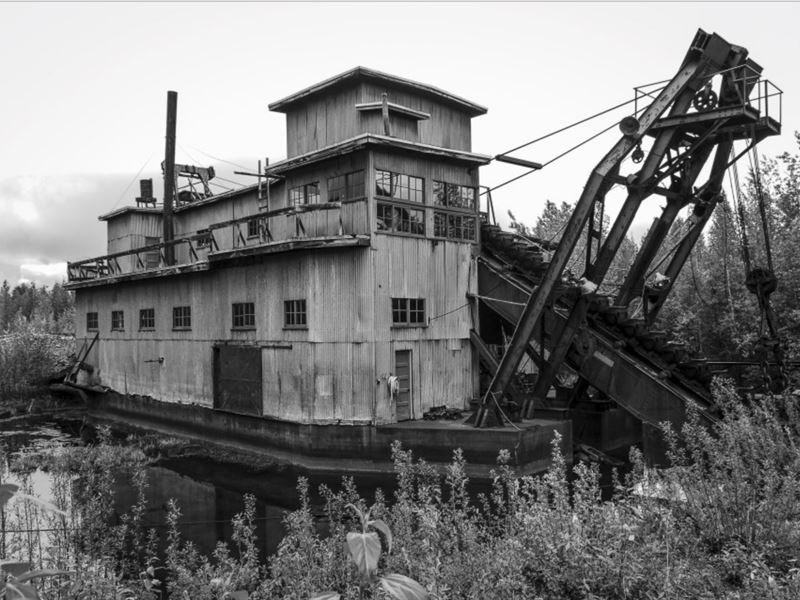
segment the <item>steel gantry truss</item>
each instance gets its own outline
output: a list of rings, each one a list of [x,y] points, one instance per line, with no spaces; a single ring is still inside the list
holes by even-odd
[[[549,356],[539,363],[539,373],[532,392],[523,400],[522,417],[532,418],[535,405],[545,398],[578,333],[585,327],[589,304],[612,264],[643,201],[654,194],[666,198],[666,204],[645,238],[613,304],[625,308],[646,289],[647,323],[652,323],[720,198],[724,172],[741,154],[731,157],[734,140],[748,140],[748,149],[766,137],[780,132],[780,99],[772,101],[773,116],[769,114],[771,96],[779,96],[780,90],[760,78],[761,67],[748,58],[747,49],[728,43],[720,35],[698,31],[677,74],[655,94],[646,94],[653,101],[636,115],[620,122],[622,137],[593,169],[548,265],[526,303],[507,348],[494,373],[475,419],[476,427],[498,424],[499,400],[508,392],[520,363],[537,331],[544,331],[541,322],[580,236],[589,221],[584,285],[578,298],[573,302],[563,326],[551,335]],[[648,270],[663,246],[672,225],[682,208],[694,205],[689,230],[674,249],[659,287],[644,286]],[[601,240],[595,216],[602,217],[605,195],[615,183],[627,187],[627,196],[605,239]],[[633,150],[642,168],[626,176],[620,174],[621,163]],[[646,136],[653,138],[645,155],[641,145]],[[694,186],[703,173],[706,179],[699,187]]]

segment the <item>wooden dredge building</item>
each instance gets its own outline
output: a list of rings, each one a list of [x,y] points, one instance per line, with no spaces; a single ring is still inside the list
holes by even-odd
[[[471,118],[486,113],[486,108],[437,88],[359,66],[271,104],[270,109],[287,115],[287,159],[268,166],[265,182],[217,195],[178,193],[173,216],[174,242],[162,238],[164,211],[150,200],[100,216],[107,224],[108,244],[106,256],[69,264],[69,288],[76,292],[78,342],[85,347],[98,337],[85,361],[93,366],[99,382],[121,394],[150,397],[161,402],[202,407],[296,423],[376,425],[418,419],[433,406],[464,408],[478,393],[478,365],[469,340],[477,315],[467,298],[478,290],[476,259],[480,242],[478,168],[490,160],[471,149]]]

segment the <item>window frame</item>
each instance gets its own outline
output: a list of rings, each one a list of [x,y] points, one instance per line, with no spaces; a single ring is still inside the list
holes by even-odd
[[[241,331],[254,330],[256,329],[255,318],[255,302],[239,302],[237,303],[232,303],[231,316],[232,314],[231,329],[234,330]],[[237,317],[243,321],[237,325]]]
[[[440,180],[433,180],[431,192],[431,205],[438,208],[445,208],[449,210],[460,211],[473,214],[477,212],[478,199],[477,188],[474,186],[451,183]],[[463,190],[468,190],[472,192],[472,206],[464,206],[457,204],[451,204],[451,195],[450,190],[454,188],[459,189],[458,197],[463,198]],[[440,195],[436,188],[442,186],[443,190],[442,194],[443,202],[438,201]]]
[[[460,242],[477,243],[477,229],[478,225],[477,218],[474,214],[468,213],[460,213],[443,210],[435,210],[433,213],[433,237],[437,239],[448,240]],[[462,235],[449,235],[452,226],[457,231],[461,232],[465,231],[466,227],[463,223],[467,220],[472,220],[472,237],[465,237]],[[437,221],[440,217],[445,219],[444,230],[444,234],[441,234]],[[461,221],[459,225],[451,225],[450,219]]]
[[[327,202],[347,202],[359,200],[366,198],[366,176],[365,169],[361,169],[342,174],[332,176],[327,179]],[[331,183],[339,179],[343,180],[343,185],[336,187]],[[352,182],[356,175],[360,175],[360,182]],[[338,198],[334,198],[333,190],[340,194]],[[360,185],[360,189],[356,188]]]
[[[86,331],[99,331],[99,311],[86,311]],[[94,324],[92,327],[91,322],[90,316],[92,317]]]
[[[210,249],[212,244],[212,234],[211,229],[207,228],[205,229],[197,230],[196,234],[201,237],[195,238],[195,245],[196,249]]]
[[[247,233],[246,238],[251,239],[260,237],[259,224],[259,218],[252,218],[247,221]]]
[[[288,206],[293,207],[297,207],[302,205],[315,204],[321,203],[320,181],[314,181],[292,187],[288,191]],[[298,200],[292,196],[300,190],[302,191],[302,199]],[[316,194],[309,194],[309,188],[316,187]],[[309,198],[315,195],[317,200],[314,202],[310,202]]]
[[[111,331],[125,331],[124,318],[124,310],[111,310]]]
[[[393,201],[406,202],[413,205],[425,206],[425,178],[421,176],[406,174],[375,167],[375,197]],[[395,178],[405,177],[409,179],[409,185],[413,179],[417,180],[421,183],[419,189],[407,185],[405,186],[395,183]],[[387,189],[378,182],[382,179],[384,179],[383,175],[378,174],[389,174],[389,194],[381,193]],[[401,190],[403,189],[408,190],[408,198],[404,198],[400,195],[395,195],[395,190]],[[417,196],[418,194],[419,199],[412,199],[412,195]]]
[[[190,305],[183,305],[179,306],[173,306],[172,317],[172,327],[173,331],[182,331],[191,330],[192,326],[192,314]],[[188,323],[177,324],[179,321],[183,321],[188,319]]]
[[[307,303],[305,298],[297,299],[284,300],[284,322],[283,329],[288,329],[303,330],[308,329],[308,322]],[[303,322],[296,322],[301,320]]]
[[[390,305],[391,313],[391,328],[428,327],[427,315],[426,298],[392,297]],[[412,320],[412,315],[415,315],[417,320]],[[402,320],[397,320],[397,316],[401,316]]]
[[[151,331],[155,330],[155,312],[154,308],[143,308],[139,310],[139,331]],[[145,321],[145,313],[150,310],[149,319],[150,325],[143,324]]]
[[[375,227],[377,233],[409,236],[410,237],[426,237],[426,224],[427,216],[424,207],[420,208],[414,205],[406,204],[398,204],[391,202],[377,201],[375,214],[376,220]],[[412,211],[421,215],[421,221],[417,222],[411,220],[410,218],[406,221],[402,220],[402,214],[397,226],[395,223],[395,211]],[[386,217],[381,215],[381,211],[389,208],[391,211],[391,226],[388,228],[381,227],[385,222]],[[418,233],[410,230],[417,224],[422,231]],[[403,231],[403,225],[407,221],[409,226],[409,231]]]

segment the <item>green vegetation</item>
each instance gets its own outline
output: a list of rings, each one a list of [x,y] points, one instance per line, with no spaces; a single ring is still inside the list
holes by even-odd
[[[730,598],[800,598],[800,408],[795,395],[742,401],[729,386],[719,384],[714,394],[724,418],[711,432],[704,428],[695,412],[680,432],[664,428],[673,466],[660,471],[648,470],[634,451],[632,473],[616,484],[612,499],[602,500],[598,467],[590,464],[567,465],[553,442],[553,465],[544,476],[516,478],[506,453],[501,453],[489,495],[470,498],[463,455],[457,450],[444,476],[397,444],[393,449],[398,488],[391,501],[378,492],[369,502],[357,494],[353,480],[345,478],[340,491],[321,486],[326,530],[323,534],[311,510],[309,485],[301,479],[298,485],[301,507],[286,517],[287,534],[267,564],[259,562],[255,541],[255,500],[245,496],[243,512],[235,518],[232,547],[221,543],[211,557],[202,555],[178,533],[180,508],[170,505],[166,553],[158,559],[155,534],[142,528],[146,482],[143,453],[104,442],[93,447],[73,449],[50,457],[47,465],[57,482],[57,503],[67,514],[54,513],[22,500],[10,502],[4,509],[0,559],[28,563],[32,569],[70,571],[69,576],[34,581],[43,599],[162,598],[167,590],[172,598],[254,600],[328,598],[351,600],[390,598],[509,598],[585,599]],[[122,472],[133,478],[139,494],[119,525],[109,526],[113,477]],[[49,533],[11,533],[47,529]]]
[[[23,283],[11,289],[6,280],[0,286],[0,412],[22,406],[20,402],[40,393],[47,378],[67,366],[74,351],[74,305],[72,295],[57,284],[50,288]]]

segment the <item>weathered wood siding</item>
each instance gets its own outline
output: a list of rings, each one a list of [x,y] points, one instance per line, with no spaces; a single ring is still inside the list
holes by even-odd
[[[181,276],[123,283],[110,287],[76,291],[78,344],[95,334],[85,331],[85,313],[99,311],[100,341],[89,360],[98,367],[102,383],[124,393],[149,395],[164,401],[213,405],[213,348],[215,344],[251,344],[263,347],[264,407],[266,415],[306,422],[365,422],[373,419],[375,398],[374,353],[372,339],[374,303],[370,250],[361,248],[272,255],[261,263]],[[308,329],[284,329],[284,300],[306,299]],[[256,326],[252,331],[232,330],[232,302],[255,302]],[[172,307],[192,306],[192,327],[189,332],[172,330]],[[154,331],[139,331],[139,309],[155,308],[156,323]],[[125,311],[125,331],[110,331],[112,309]],[[164,356],[164,363],[150,362],[159,358]]]
[[[364,133],[384,134],[383,122],[380,111],[356,111],[356,104],[381,101],[383,93],[387,93],[390,102],[430,114],[432,118],[419,121],[393,114],[391,118],[393,136],[406,140],[459,150],[471,151],[470,116],[462,111],[422,94],[417,94],[395,87],[366,82],[341,87],[322,97],[311,98],[290,108],[286,114],[287,132],[287,157],[290,158],[332,145]]]
[[[389,235],[377,235],[374,242],[377,252],[373,252],[376,283],[375,309],[376,368],[380,378],[394,373],[394,353],[398,350],[412,350],[412,418],[420,418],[429,407],[444,405],[463,408],[477,392],[473,379],[473,359],[469,336],[470,329],[474,326],[468,293],[477,293],[477,272],[470,244],[448,242]],[[429,321],[425,327],[392,327],[391,298],[424,298]],[[386,386],[381,386],[376,413],[379,420],[390,422],[396,419]]]
[[[471,151],[471,117],[463,111],[422,95],[373,83],[363,83],[361,87],[361,102],[372,102],[381,101],[383,93],[388,93],[389,102],[427,113],[431,115],[429,119],[419,120],[415,128],[408,118],[392,118],[392,135],[400,138],[431,145],[458,150]],[[361,132],[384,134],[383,122],[379,111],[371,113],[361,113],[371,118],[362,120],[361,124],[365,129]]]
[[[153,241],[156,237],[160,241],[163,235],[162,215],[149,213],[125,212],[107,220],[107,253],[111,254],[142,247],[146,245],[149,237]],[[134,257],[122,257],[117,259],[120,267],[125,273],[134,270],[135,262]]]

